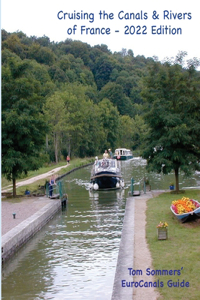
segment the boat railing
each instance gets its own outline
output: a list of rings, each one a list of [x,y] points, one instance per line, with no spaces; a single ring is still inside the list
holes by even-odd
[[[99,170],[100,169],[112,170],[114,168],[119,168],[119,166],[117,160],[111,159],[101,159],[103,160],[96,161],[94,165],[93,166],[93,171],[95,172]]]

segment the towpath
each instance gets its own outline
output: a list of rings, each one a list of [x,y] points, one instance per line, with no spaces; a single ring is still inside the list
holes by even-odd
[[[57,173],[60,169],[68,167],[71,164],[68,164],[66,165],[52,169],[51,171],[38,175],[22,181],[18,182],[17,181],[16,187],[18,187],[30,184],[41,179],[44,179],[50,177],[52,175]],[[12,190],[12,185],[10,185],[6,187],[1,190],[1,192],[10,192],[8,191]]]
[[[142,195],[138,197],[134,197],[135,201],[134,228],[134,269],[143,271],[142,279],[147,282],[151,281],[154,282],[155,278],[151,277],[152,276],[147,276],[145,271],[148,267],[152,269],[152,260],[150,251],[147,243],[146,236],[146,217],[147,201],[151,198],[157,197],[157,196],[166,191],[154,190]],[[149,287],[150,288],[137,288],[133,289],[133,300],[139,300],[143,299],[148,300],[157,300],[160,296],[157,290],[153,288]],[[134,276],[135,281],[140,281],[142,276]]]

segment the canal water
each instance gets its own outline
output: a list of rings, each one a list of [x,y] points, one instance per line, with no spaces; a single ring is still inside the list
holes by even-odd
[[[145,169],[146,161],[138,158],[128,161],[120,162],[123,177],[125,181],[125,189],[121,190],[112,191],[90,192],[89,185],[91,166],[85,167],[70,174],[63,178],[63,183],[67,192],[69,200],[66,209],[59,213],[5,265],[2,271],[2,299],[7,300],[58,299],[63,300],[67,299],[74,300],[94,300],[110,300],[111,298],[117,260],[123,222],[126,200],[130,187],[131,178],[133,177],[136,185],[141,178],[148,177],[152,189],[168,189],[170,183],[175,179],[173,174],[165,176],[164,175],[146,174]],[[182,187],[198,186],[200,182],[200,175],[195,173],[191,179],[185,179],[182,175],[180,178]]]

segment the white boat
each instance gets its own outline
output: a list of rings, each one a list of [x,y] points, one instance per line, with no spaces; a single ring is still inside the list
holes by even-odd
[[[124,180],[122,179],[121,172],[116,159],[99,159],[101,160],[96,160],[93,166],[91,173],[91,178],[90,182],[91,186],[90,187],[95,190],[110,189],[119,189],[124,187]]]
[[[114,158],[118,160],[125,160],[132,159],[133,157],[132,151],[129,149],[123,148],[119,148],[117,149],[116,149],[114,154]]]

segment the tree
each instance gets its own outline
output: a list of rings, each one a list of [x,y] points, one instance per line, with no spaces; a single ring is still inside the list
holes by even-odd
[[[132,150],[139,149],[139,148],[141,144],[142,136],[146,133],[147,129],[147,127],[142,117],[138,115],[135,116],[135,118],[130,118],[129,116],[125,115],[124,116],[120,116],[120,137],[119,142],[121,146],[132,149]]]
[[[132,148],[134,145],[133,141],[134,131],[134,120],[128,116],[124,115],[125,116],[120,116],[120,145],[126,148],[132,149]]]
[[[8,49],[14,53],[15,53],[22,58],[22,59],[26,57],[26,49],[27,47],[21,43],[20,38],[16,35],[18,34],[13,34],[9,36],[8,37],[2,44],[2,49],[8,48],[6,49]]]
[[[118,110],[121,115],[127,115],[132,116],[132,106],[129,98],[124,94],[123,89],[121,85],[114,82],[109,82],[102,88],[99,94],[100,99],[107,98],[112,102],[114,106],[116,106]]]
[[[30,59],[34,59],[38,62],[42,64],[50,65],[54,65],[53,64],[55,60],[55,55],[51,49],[47,47],[43,47],[38,44],[39,43],[35,43],[31,45],[28,52],[28,56]]]
[[[2,174],[6,176],[7,179],[13,181],[13,196],[16,196],[16,181],[24,172],[26,175],[29,170],[36,170],[41,165],[40,152],[44,144],[45,133],[47,129],[46,123],[43,118],[41,107],[44,100],[41,94],[42,88],[40,82],[33,77],[31,61],[21,61],[20,58],[14,57],[9,57],[2,68]]]
[[[110,100],[105,98],[99,104],[99,105],[101,120],[100,124],[102,124],[103,128],[104,138],[101,147],[101,151],[103,151],[106,149],[110,148],[114,148],[116,145],[116,143],[119,139],[120,132],[119,113],[116,107],[114,107]]]
[[[90,46],[88,44],[78,41],[73,41],[71,44],[70,54],[71,52],[74,56],[75,57],[82,58],[82,61],[83,59],[85,65],[89,65],[90,59],[89,54],[89,50]]]
[[[59,160],[59,154],[61,138],[62,133],[66,130],[66,128],[68,116],[65,106],[65,101],[64,103],[65,96],[63,93],[59,92],[55,92],[55,94],[48,98],[47,99],[44,108],[45,117],[49,127],[49,131],[52,135],[54,148],[55,160],[57,164]]]
[[[51,97],[47,98],[46,102],[44,106],[45,117],[48,123],[50,132],[49,139],[49,145],[53,144],[54,155],[57,163],[60,158],[60,154],[83,157],[87,155],[94,155],[99,152],[100,145],[102,144],[102,131],[100,109],[90,100],[88,98],[86,94],[88,88],[80,84],[72,84],[74,83],[64,85],[61,90],[54,93]],[[50,151],[51,147],[49,147]]]
[[[47,129],[46,124],[42,118],[41,114],[35,106],[22,99],[18,101],[12,109],[8,110],[2,112],[2,174],[4,174],[8,180],[12,180],[13,184],[13,196],[16,196],[16,181],[24,172],[26,175],[29,170],[34,170],[38,169],[41,164],[40,155],[40,150],[44,143],[44,133]]]
[[[105,84],[109,82],[110,76],[112,72],[113,68],[113,64],[111,60],[108,56],[104,54],[105,55],[101,55],[98,59],[97,57],[96,64],[94,70],[94,75],[98,89],[100,90]]]
[[[76,156],[83,157],[87,155],[94,155],[98,150],[99,146],[101,143],[101,130],[100,117],[97,106],[91,101],[90,101],[86,95],[87,91],[87,87],[77,83],[65,85],[64,89],[65,99],[65,105],[67,112],[69,116],[67,124],[67,131],[66,135],[68,147],[70,147],[73,155]]]
[[[199,75],[195,70],[193,63],[185,70],[176,60],[175,63],[166,63],[162,64],[154,62],[145,81],[145,87],[142,94],[144,99],[146,100],[147,110],[145,117],[149,130],[145,137],[144,146],[143,157],[147,159],[148,166],[148,170],[159,172],[163,171],[164,174],[168,174],[173,169],[175,173],[176,191],[179,192],[179,171],[182,170],[186,175],[190,175],[192,171],[197,168],[197,164],[200,158],[200,143],[199,139],[200,121],[200,91],[199,87],[200,79]]]

